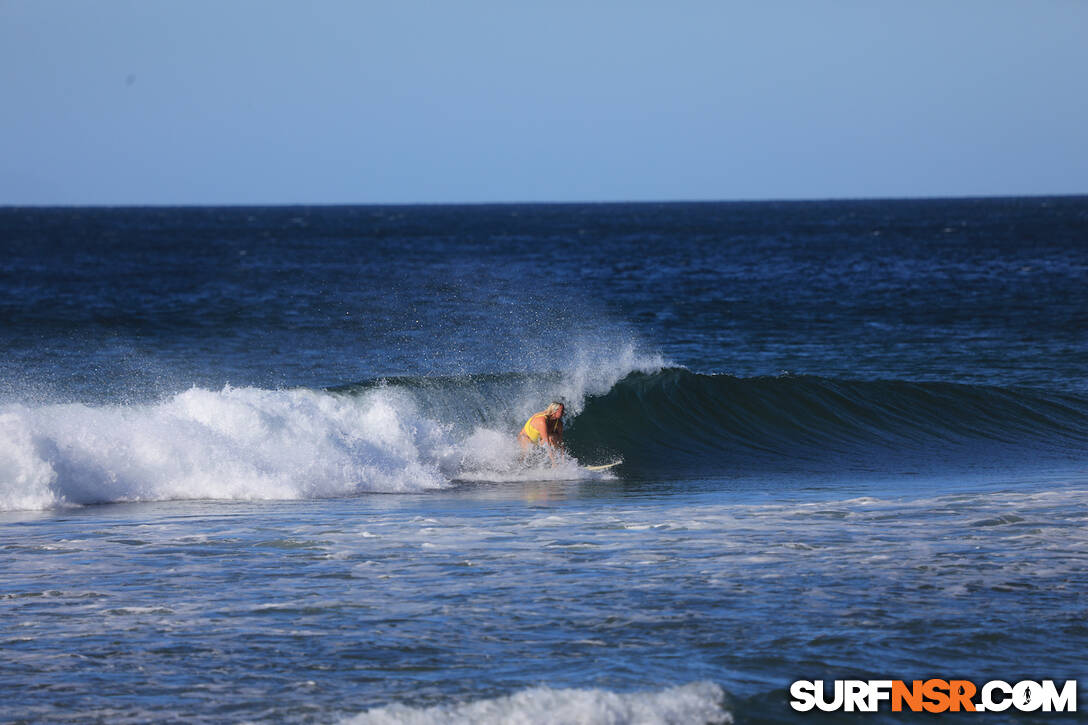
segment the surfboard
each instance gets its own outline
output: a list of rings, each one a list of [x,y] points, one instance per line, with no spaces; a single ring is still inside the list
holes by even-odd
[[[605,464],[588,466],[584,466],[585,470],[592,471],[601,471],[609,469],[615,466],[619,465],[624,461],[620,460],[617,460],[610,463]]]

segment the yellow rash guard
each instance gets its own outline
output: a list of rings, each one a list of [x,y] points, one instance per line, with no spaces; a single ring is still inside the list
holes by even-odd
[[[530,417],[523,427],[522,431],[529,439],[533,443],[540,443],[541,433],[532,425],[533,420],[541,416],[545,416],[545,427],[547,428],[546,414],[543,412],[538,412]]]

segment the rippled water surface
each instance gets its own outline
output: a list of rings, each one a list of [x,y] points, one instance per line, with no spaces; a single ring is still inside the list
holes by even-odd
[[[466,486],[427,496],[377,496],[275,504],[217,503],[126,504],[61,513],[7,514],[4,523],[4,689],[33,681],[8,714],[27,719],[133,718],[329,720],[400,701],[418,708],[497,697],[539,686],[619,692],[655,691],[696,682],[720,682],[734,703],[780,689],[784,671],[808,678],[894,673],[906,679],[933,675],[935,664],[979,678],[1083,677],[1084,591],[1088,582],[1087,490],[1064,485],[911,498],[810,496],[771,503],[739,503],[719,494],[627,494],[619,481]],[[739,714],[757,715],[761,707],[750,703]]]

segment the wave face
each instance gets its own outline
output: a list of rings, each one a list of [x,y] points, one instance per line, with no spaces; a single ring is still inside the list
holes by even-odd
[[[1082,459],[1088,439],[1088,401],[1072,396],[985,386],[891,381],[841,381],[809,376],[741,378],[725,375],[705,375],[673,368],[651,374],[635,373],[622,380],[605,395],[589,400],[570,430],[571,447],[583,455],[595,450],[620,452],[628,468],[659,472],[670,470],[731,470],[816,468],[878,470],[890,464],[949,463],[1040,456]]]
[[[378,379],[330,390],[192,389],[156,403],[140,405],[10,405],[0,408],[0,510],[42,509],[73,504],[180,499],[287,499],[333,497],[365,492],[416,492],[446,487],[458,482],[589,478],[578,465],[622,457],[624,478],[678,473],[717,476],[771,471],[903,472],[905,468],[978,467],[1083,460],[1088,441],[1088,400],[1034,391],[940,383],[854,382],[811,377],[740,378],[659,367],[655,360],[633,360],[623,365],[569,373]],[[568,446],[573,458],[554,468],[537,458],[524,463],[513,434],[528,415],[553,398],[568,403]]]

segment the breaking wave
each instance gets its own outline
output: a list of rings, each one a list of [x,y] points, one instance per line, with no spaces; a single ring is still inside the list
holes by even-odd
[[[1088,437],[1088,400],[1038,391],[938,383],[840,381],[816,377],[741,378],[660,367],[658,360],[637,360],[591,372],[376,379],[328,390],[191,389],[155,403],[132,405],[7,405],[0,408],[0,510],[42,509],[75,504],[178,499],[288,499],[335,497],[367,492],[416,492],[448,487],[460,481],[505,481],[594,477],[577,464],[622,458],[624,478],[696,471],[706,475],[763,470],[891,470],[904,465],[981,465],[999,461],[1084,460]],[[529,415],[554,398],[568,403],[568,460],[554,468],[537,459],[524,464],[513,434]]]

